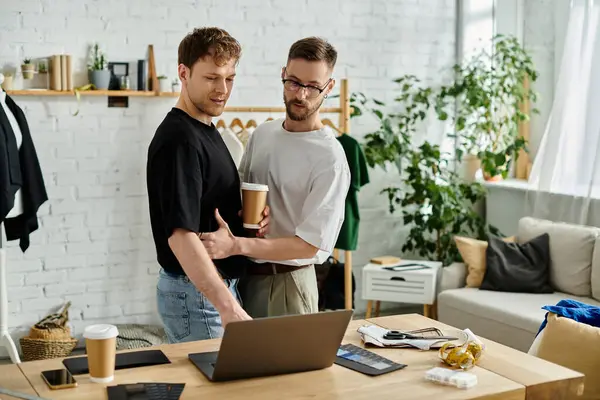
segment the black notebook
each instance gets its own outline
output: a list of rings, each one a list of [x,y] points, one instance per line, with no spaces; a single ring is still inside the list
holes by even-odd
[[[115,370],[165,364],[167,364],[171,362],[161,350],[145,350],[143,351],[139,351],[123,353],[119,353],[116,355],[115,366]],[[70,371],[72,375],[89,374],[88,360],[86,355],[81,357],[77,357],[67,358],[62,361],[65,367]]]

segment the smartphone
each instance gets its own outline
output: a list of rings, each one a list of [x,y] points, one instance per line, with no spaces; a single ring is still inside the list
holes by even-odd
[[[71,374],[67,369],[58,369],[56,370],[50,370],[42,372],[42,376],[47,385],[53,390],[71,388],[77,387],[77,382]]]

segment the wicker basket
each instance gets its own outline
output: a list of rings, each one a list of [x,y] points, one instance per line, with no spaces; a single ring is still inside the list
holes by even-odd
[[[68,309],[72,303],[68,302],[60,313],[52,314],[48,315],[33,326],[30,330],[29,335],[20,339],[20,343],[24,361],[29,361],[63,357],[69,356],[79,341],[71,336],[71,329],[66,325],[68,321]]]
[[[28,337],[24,337],[20,339],[20,343],[23,355],[22,358],[23,361],[29,361],[42,360],[54,358],[60,358],[69,356],[78,343],[78,339],[56,340],[32,339]]]

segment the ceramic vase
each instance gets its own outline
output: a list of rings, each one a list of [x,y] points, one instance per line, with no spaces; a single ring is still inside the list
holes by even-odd
[[[107,90],[109,86],[111,75],[111,70],[89,70],[88,73],[89,82],[94,85],[96,89],[103,90]]]
[[[171,86],[170,82],[166,79],[159,79],[159,88],[160,92],[171,92]]]

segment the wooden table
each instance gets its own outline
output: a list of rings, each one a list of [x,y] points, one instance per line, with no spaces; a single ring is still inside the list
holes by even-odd
[[[0,366],[0,387],[16,392],[18,392],[30,395],[38,395],[34,389],[23,374],[17,365],[13,364]],[[4,394],[0,394],[0,399],[5,400],[10,400],[17,398],[10,396]]]
[[[385,357],[409,365],[402,370],[377,377],[370,377],[336,365],[324,370],[211,384],[187,358],[189,353],[218,350],[219,339],[180,344],[158,346],[173,363],[166,365],[115,371],[115,381],[107,385],[155,381],[160,382],[187,383],[181,399],[223,398],[230,399],[366,399],[464,399],[561,399],[577,392],[583,380],[583,376],[575,372],[549,363],[489,341],[485,341],[488,348],[479,365],[470,371],[478,376],[478,386],[467,390],[463,390],[424,381],[424,372],[435,366],[440,366],[436,351],[421,351],[414,349],[389,349],[369,348]],[[91,383],[87,375],[75,376],[79,383],[79,388],[53,391],[46,386],[40,375],[41,371],[63,367],[61,359],[21,363],[20,368],[40,396],[50,399],[106,399],[106,385]],[[367,323],[375,323],[388,328],[409,329],[436,326],[443,328],[447,326],[419,315],[412,314],[352,321],[344,338],[344,343],[362,344],[356,328]]]
[[[478,364],[480,367],[525,386],[526,390],[526,399],[569,399],[578,397],[583,393],[584,375],[580,373],[560,366],[484,338],[479,337],[486,346],[486,352]],[[423,328],[424,324],[423,317],[417,314],[368,319],[367,321],[390,329],[403,329],[407,330]],[[429,320],[427,325],[442,329],[452,329],[452,327],[434,320]]]

